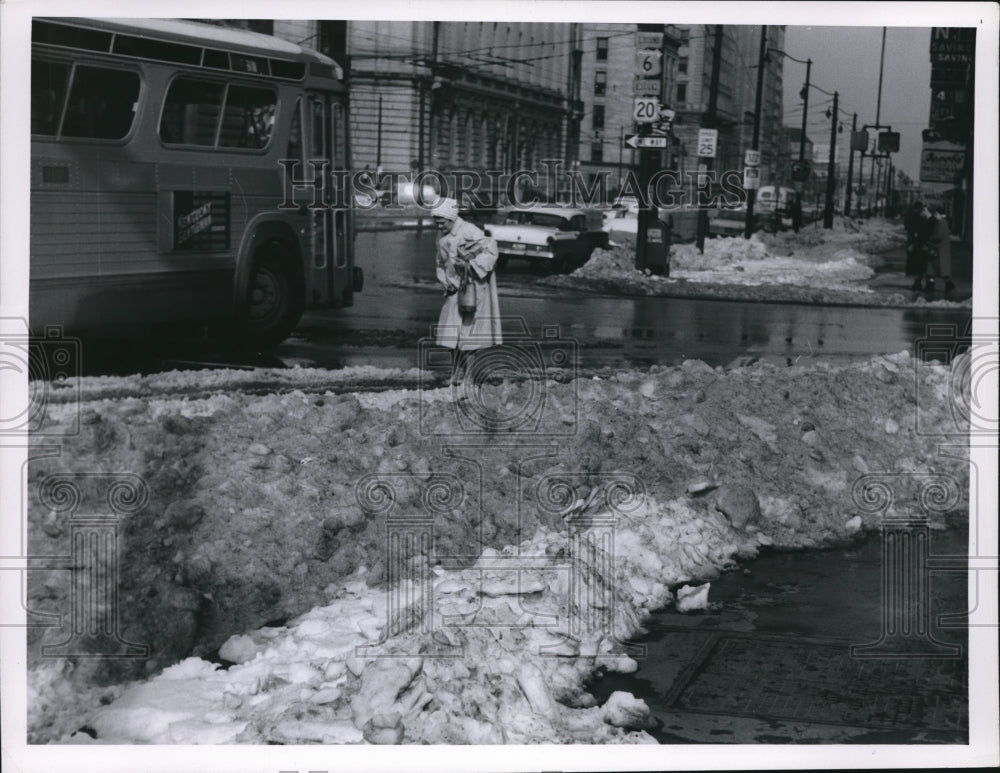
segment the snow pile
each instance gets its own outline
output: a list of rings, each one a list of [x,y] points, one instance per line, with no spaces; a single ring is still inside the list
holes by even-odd
[[[751,238],[729,237],[706,240],[703,255],[692,243],[672,247],[670,279],[686,279],[691,282],[749,286],[789,284],[801,287],[838,288],[870,293],[870,289],[863,284],[874,276],[874,272],[866,263],[867,257],[852,248],[836,244],[833,250],[828,242],[809,243],[807,236],[800,240],[797,251],[790,250],[790,240],[786,238],[779,242],[754,234]],[[661,285],[667,281],[660,277],[645,275],[634,268],[634,249],[617,245],[609,250],[597,249],[586,264],[574,272],[570,277],[583,279],[639,281],[652,285]]]
[[[924,297],[878,294],[868,285],[882,261],[875,253],[902,244],[902,227],[892,221],[837,218],[833,230],[822,229],[813,224],[795,232],[755,233],[748,239],[733,237],[706,239],[703,255],[692,243],[672,246],[670,278],[636,270],[634,246],[629,243],[594,250],[588,262],[568,276],[549,277],[541,282],[558,286],[595,289],[602,292],[620,292],[677,297],[703,297],[747,300],[881,306],[932,306],[953,308],[960,305],[946,300],[928,302]]]
[[[622,652],[620,641],[638,632],[640,611],[663,606],[672,597],[665,584],[682,575],[731,564],[740,547],[721,541],[727,530],[721,522],[707,528],[683,502],[662,508],[650,502],[617,527],[618,549],[631,557],[614,564],[599,546],[581,556],[585,598],[596,599],[597,612],[608,617],[609,629],[585,630],[595,610],[577,607],[568,591],[572,569],[565,536],[541,531],[534,540],[502,552],[487,550],[469,570],[433,572],[434,610],[411,603],[400,610],[410,629],[386,641],[387,598],[421,599],[411,580],[389,595],[353,577],[338,591],[338,598],[276,629],[270,627],[228,639],[219,655],[236,660],[228,669],[191,657],[130,690],[87,720],[101,743],[437,743],[650,742],[640,729],[649,718],[646,704],[622,692],[600,707],[581,687],[594,668],[632,672],[638,664]],[[679,532],[690,548],[665,564],[658,555],[669,554]],[[744,537],[743,555],[754,555],[760,541]],[[66,740],[89,744],[92,735],[78,732]],[[545,568],[524,568],[546,556]],[[602,573],[602,567],[613,567],[613,576]]]
[[[474,742],[643,741],[639,703],[621,698],[611,707],[595,706],[582,685],[594,668],[635,669],[624,641],[638,634],[644,615],[681,597],[693,609],[704,603],[705,584],[767,546],[797,547],[839,544],[879,525],[879,516],[852,499],[853,482],[866,471],[948,472],[966,481],[968,466],[937,454],[936,441],[955,421],[948,368],[918,364],[906,353],[850,365],[711,367],[699,361],[584,380],[483,383],[471,402],[448,389],[398,390],[377,394],[240,393],[97,400],[81,407],[78,432],[65,434],[69,411],[42,428],[64,437],[62,454],[33,458],[28,469],[29,548],[34,555],[65,556],[72,531],[68,513],[52,512],[38,492],[50,475],[131,471],[146,483],[148,503],[118,524],[118,602],[124,640],[150,646],[149,658],[57,660],[40,657],[40,646],[66,641],[68,630],[31,628],[28,633],[31,742],[71,740],[106,742]],[[36,612],[66,615],[71,586],[64,570],[30,572],[27,603]],[[435,541],[400,557],[387,552],[391,513],[432,517]],[[102,382],[103,391],[139,391],[158,381],[154,378]],[[105,493],[88,485],[80,492],[88,508]],[[531,420],[519,436],[504,420],[520,416]],[[570,593],[570,576],[581,578],[583,595]],[[898,495],[901,508],[917,499]]]

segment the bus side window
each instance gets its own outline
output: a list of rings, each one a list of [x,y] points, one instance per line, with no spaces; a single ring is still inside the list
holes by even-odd
[[[110,139],[121,139],[127,135],[133,123],[140,87],[140,79],[137,73],[127,71],[85,66],[77,66],[74,71],[61,136],[68,137]]]
[[[173,81],[167,93],[159,127],[160,137],[164,142],[172,143],[211,146],[215,144],[215,134],[221,110],[224,87],[220,84],[199,81],[192,78],[181,77]]]
[[[69,64],[33,60],[31,75],[31,134],[55,136],[58,131],[61,113],[68,85],[70,68]]]
[[[238,86],[229,86],[226,99],[219,139],[219,146],[255,149],[262,149],[268,145],[273,129],[277,100],[275,92],[269,89]]]

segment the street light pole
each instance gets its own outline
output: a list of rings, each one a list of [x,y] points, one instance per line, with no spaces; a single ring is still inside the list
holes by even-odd
[[[853,144],[856,131],[857,113],[854,113],[852,120],[852,129],[849,158],[846,195],[844,212],[845,216],[850,216],[853,181],[853,157],[854,149]]]
[[[880,65],[878,91],[877,101],[876,126],[880,125],[880,109],[882,90],[884,63],[886,36],[886,27],[883,26],[881,46]]]
[[[752,146],[754,150],[759,152],[759,142],[761,118],[763,84],[767,42],[767,26],[762,24],[761,31],[755,103],[754,122]],[[749,240],[753,230],[754,207],[756,198],[756,188],[751,188],[748,192],[747,210],[744,237]]]
[[[832,111],[830,145],[827,173],[825,210],[824,215],[824,229],[832,229],[833,225],[835,181],[835,157],[837,134],[839,92],[835,91]]]
[[[804,156],[805,145],[807,126],[808,104],[809,89],[810,85],[811,59],[807,59],[807,68],[805,84],[802,94],[803,102],[803,112],[800,142],[799,161],[804,161]]]
[[[722,25],[715,25],[712,62],[712,69],[709,92],[709,101],[708,112],[703,123],[705,128],[716,128],[716,119],[723,36],[723,30]],[[696,245],[699,252],[703,254],[707,228],[708,211],[706,207],[699,206],[696,237]],[[713,158],[705,158],[706,169],[712,170],[713,165]]]

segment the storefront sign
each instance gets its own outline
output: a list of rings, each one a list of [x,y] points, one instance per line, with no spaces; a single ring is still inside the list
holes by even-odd
[[[961,175],[964,170],[965,160],[965,149],[956,150],[952,149],[941,149],[929,148],[925,146],[921,156],[920,178],[921,182],[953,182],[957,176]]]

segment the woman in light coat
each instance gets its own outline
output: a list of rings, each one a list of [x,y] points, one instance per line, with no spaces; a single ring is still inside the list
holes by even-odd
[[[438,321],[436,343],[456,351],[451,382],[455,386],[471,371],[476,351],[502,343],[498,298],[494,268],[498,257],[496,241],[476,226],[461,219],[455,199],[445,199],[431,212],[438,231],[436,273],[446,295]],[[474,287],[476,295],[474,312],[463,313],[459,305],[460,291],[467,282]]]

